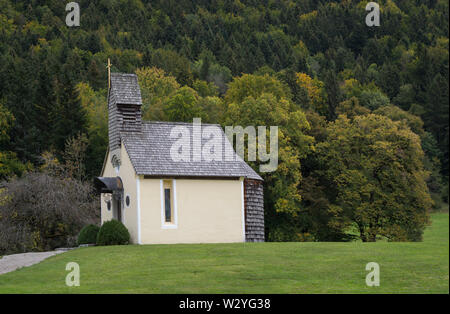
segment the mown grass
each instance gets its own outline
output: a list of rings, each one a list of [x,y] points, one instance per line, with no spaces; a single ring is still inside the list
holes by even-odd
[[[252,243],[220,244],[119,246],[82,248],[52,257],[39,264],[0,276],[0,293],[449,293],[449,213],[434,213],[432,217],[433,224],[425,232],[424,243],[390,243],[386,242],[368,243],[355,242],[349,243]],[[68,262],[77,262],[80,266],[81,278],[79,287],[67,287],[64,280],[68,272],[64,268]],[[380,287],[367,287],[365,283],[366,272],[365,265],[369,262],[377,262],[380,266]]]

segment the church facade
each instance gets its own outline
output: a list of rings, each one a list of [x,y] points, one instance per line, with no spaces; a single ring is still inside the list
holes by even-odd
[[[113,219],[119,220],[128,228],[133,243],[141,244],[257,242],[264,241],[264,211],[262,178],[240,158],[233,152],[233,159],[209,160],[202,158],[202,148],[207,141],[218,141],[214,147],[221,147],[220,151],[230,151],[232,147],[219,125],[203,124],[197,126],[192,123],[142,121],[141,114],[142,101],[137,76],[133,74],[111,73],[108,97],[108,120],[109,144],[100,177],[95,179],[95,185],[101,196],[101,223]],[[181,160],[174,158],[174,145],[178,140],[179,129],[199,138],[199,148],[189,142],[187,155],[195,157]],[[216,133],[216,138],[205,137],[205,131],[212,131]]]

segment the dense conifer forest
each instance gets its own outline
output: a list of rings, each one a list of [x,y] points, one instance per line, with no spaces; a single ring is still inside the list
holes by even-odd
[[[366,1],[222,0],[211,1],[163,0],[80,0],[80,27],[68,27],[65,22],[67,0],[40,0],[22,1],[0,0],[0,181],[12,182],[31,172],[54,170],[57,165],[65,165],[65,175],[87,183],[100,172],[107,145],[107,58],[112,59],[112,71],[137,73],[143,96],[143,116],[145,120],[192,121],[192,117],[201,117],[202,121],[230,125],[276,125],[280,126],[279,165],[277,172],[264,174],[266,221],[266,239],[273,241],[344,241],[358,237],[364,241],[373,241],[379,236],[392,240],[420,240],[430,211],[448,203],[449,141],[449,5],[447,0],[379,0],[381,15],[379,28],[366,26]],[[259,160],[250,164],[258,171]]]

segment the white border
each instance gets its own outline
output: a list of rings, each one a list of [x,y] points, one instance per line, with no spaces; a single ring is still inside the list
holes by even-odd
[[[242,226],[243,238],[243,242],[246,242],[245,225],[245,214],[244,197],[244,181],[245,180],[241,179],[241,203],[242,221]]]
[[[161,179],[160,182],[160,189],[161,209],[161,228],[164,229],[177,229],[178,224],[177,209],[176,188],[176,179],[172,180],[173,200],[173,205],[174,223],[166,223],[164,217],[165,216],[164,211],[164,192],[163,179]]]
[[[138,244],[141,244],[141,217],[140,198],[140,180],[138,175],[136,179],[136,183],[137,191],[136,190],[137,198],[136,202],[137,206],[137,234],[138,238],[137,240]]]

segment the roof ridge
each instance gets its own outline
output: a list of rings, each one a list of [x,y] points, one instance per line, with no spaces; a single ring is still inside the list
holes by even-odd
[[[142,123],[145,124],[170,124],[187,125],[191,125],[194,123],[190,122],[186,122],[170,121],[156,121],[146,120],[142,120]],[[201,125],[208,125],[221,126],[220,124],[216,123],[205,123],[201,122]]]
[[[135,105],[142,105],[142,97],[139,84],[137,75],[130,73],[120,73],[114,72],[111,76],[111,83],[108,98],[110,94],[114,96],[114,100],[116,104]]]
[[[134,73],[130,73],[116,72],[111,72],[111,75],[115,75],[128,76],[138,76]]]

